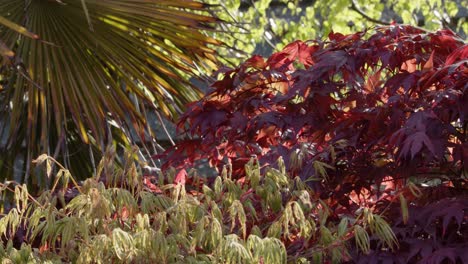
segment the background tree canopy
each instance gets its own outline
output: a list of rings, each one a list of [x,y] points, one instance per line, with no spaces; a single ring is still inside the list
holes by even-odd
[[[237,64],[240,58],[244,58],[253,53],[268,56],[274,51],[279,51],[287,44],[295,40],[306,40],[325,37],[331,30],[345,34],[366,29],[375,25],[389,25],[392,21],[421,27],[428,30],[447,28],[457,33],[461,38],[465,39],[468,32],[468,10],[463,0],[422,0],[406,1],[392,0],[388,1],[374,0],[348,0],[326,1],[302,0],[231,0],[225,1],[207,0],[211,4],[219,4],[223,7],[215,14],[224,20],[237,22],[241,25],[225,24],[224,29],[235,33],[230,35],[215,35],[237,49],[237,52],[222,52],[223,57]]]

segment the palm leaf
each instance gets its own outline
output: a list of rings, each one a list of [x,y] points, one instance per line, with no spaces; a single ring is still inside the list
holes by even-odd
[[[220,45],[219,41],[205,35],[202,31],[211,29],[217,18],[202,14],[206,7],[203,3],[189,0],[158,1],[154,0],[33,0],[0,0],[0,53],[3,57],[0,75],[2,85],[0,94],[0,167],[11,169],[16,161],[18,165],[18,155],[25,153],[23,170],[29,171],[29,160],[42,153],[67,156],[71,155],[67,143],[92,144],[101,149],[112,140],[108,121],[113,120],[120,127],[133,129],[140,135],[147,124],[140,110],[148,106],[155,107],[167,117],[176,117],[182,110],[185,104],[199,97],[200,92],[186,81],[188,76],[200,68],[214,67],[214,52],[210,45]],[[85,144],[79,152],[90,153]]]

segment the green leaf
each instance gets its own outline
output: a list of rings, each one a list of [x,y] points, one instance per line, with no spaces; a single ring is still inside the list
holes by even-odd
[[[369,236],[365,229],[361,226],[357,225],[354,226],[354,231],[355,239],[357,247],[361,250],[366,254],[368,254],[370,250],[370,241]]]
[[[399,195],[400,203],[401,210],[403,222],[405,225],[408,221],[409,216],[408,205],[406,199],[403,195],[404,194],[401,194]]]
[[[370,231],[374,234],[376,234],[382,241],[387,246],[393,250],[394,248],[399,246],[398,240],[397,239],[393,231],[387,222],[379,215],[374,214],[368,210],[367,215],[367,223],[368,223],[370,227]]]
[[[126,232],[119,228],[117,228],[112,231],[112,246],[114,251],[119,259],[127,261],[132,259],[132,255],[135,249],[134,248],[133,239],[130,234]]]
[[[323,162],[318,161],[314,161],[313,164],[314,170],[315,168],[315,173],[320,176],[325,180],[328,180],[328,174],[326,170],[327,169],[335,170],[334,169],[334,167]]]
[[[246,222],[246,216],[243,205],[242,204],[239,200],[235,200],[231,205],[229,209],[229,211],[231,219],[231,230],[232,232],[236,224],[236,221],[238,221],[241,227],[242,234],[244,239],[246,238],[247,231]]]
[[[348,218],[344,217],[343,217],[340,222],[338,226],[337,235],[339,237],[345,235],[348,228],[348,224],[349,222]]]
[[[17,24],[7,19],[3,16],[0,16],[0,24],[5,26],[21,34],[34,39],[38,39],[39,37],[39,36],[29,31],[24,27]]]
[[[230,263],[234,264],[239,263],[252,263],[253,258],[249,250],[247,250],[245,246],[241,243],[240,239],[236,235],[233,234],[225,236],[220,249],[220,255],[223,259],[222,263]]]

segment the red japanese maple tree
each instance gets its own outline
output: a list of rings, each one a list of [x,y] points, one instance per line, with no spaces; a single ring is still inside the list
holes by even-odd
[[[409,26],[393,25],[386,27],[377,27],[372,32],[360,32],[349,35],[331,32],[327,41],[295,41],[267,59],[255,55],[236,68],[221,70],[222,78],[212,85],[212,90],[202,100],[190,104],[178,127],[189,136],[167,152],[168,158],[167,166],[183,167],[199,159],[207,159],[212,166],[220,168],[229,163],[233,169],[233,177],[242,180],[244,176],[244,166],[254,156],[262,166],[274,166],[280,157],[284,160],[289,175],[306,181],[317,196],[328,204],[338,219],[342,212],[354,212],[365,205],[386,216],[402,246],[394,252],[378,250],[375,244],[370,254],[364,256],[356,251],[354,257],[360,263],[377,263],[384,259],[400,263],[436,263],[447,261],[467,263],[468,209],[467,187],[468,167],[468,46],[451,31],[426,32]],[[409,217],[401,214],[399,199],[407,199]],[[421,193],[416,193],[406,187],[409,181],[420,187]]]

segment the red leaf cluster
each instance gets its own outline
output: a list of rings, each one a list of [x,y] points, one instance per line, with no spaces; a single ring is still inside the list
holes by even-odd
[[[283,158],[291,178],[298,176],[309,183],[311,188],[336,211],[355,209],[361,205],[350,195],[367,193],[367,197],[381,197],[381,182],[390,177],[396,189],[410,179],[419,183],[441,181],[439,188],[448,188],[456,192],[457,205],[447,207],[439,213],[428,215],[431,210],[437,210],[441,205],[434,200],[420,199],[411,203],[410,210],[426,212],[418,225],[418,231],[408,231],[413,227],[398,227],[396,219],[393,227],[404,229],[399,236],[416,245],[406,261],[427,259],[427,263],[438,263],[445,259],[452,260],[461,246],[467,247],[466,234],[453,240],[454,246],[447,248],[432,245],[429,250],[423,244],[429,241],[419,238],[430,233],[424,226],[442,227],[441,236],[446,237],[448,232],[467,232],[467,197],[459,194],[467,190],[468,160],[468,46],[450,31],[445,30],[429,33],[409,26],[394,25],[386,27],[377,27],[373,33],[360,32],[349,35],[335,33],[329,34],[329,41],[294,42],[267,59],[255,55],[237,68],[225,70],[221,79],[212,85],[213,90],[201,100],[190,104],[178,127],[191,137],[167,152],[168,158],[167,166],[181,167],[203,158],[208,159],[211,165],[219,168],[228,163],[232,164],[235,178],[243,177],[245,163],[255,156],[264,165],[269,164],[273,166],[279,157]],[[317,170],[317,162],[331,166]],[[468,262],[466,254],[462,262]],[[446,195],[440,199],[449,199]]]

